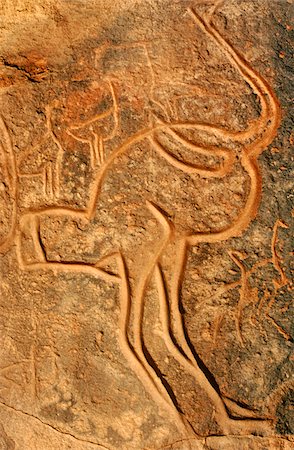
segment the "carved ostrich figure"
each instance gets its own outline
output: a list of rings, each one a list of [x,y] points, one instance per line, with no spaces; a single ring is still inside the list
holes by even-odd
[[[24,270],[50,270],[68,272],[84,273],[119,283],[121,292],[120,341],[121,348],[131,367],[155,400],[172,414],[179,428],[185,433],[194,433],[183,414],[179,412],[154,369],[147,360],[144,347],[142,326],[146,292],[152,278],[155,277],[160,304],[160,315],[166,347],[183,368],[192,375],[209,397],[215,408],[215,419],[224,433],[235,434],[262,433],[267,432],[269,423],[265,420],[246,419],[238,420],[232,418],[220,393],[211,383],[200,366],[186,339],[182,317],[179,307],[179,295],[188,249],[200,243],[213,243],[225,240],[242,234],[256,214],[261,194],[261,177],[258,165],[258,157],[273,140],[280,122],[280,111],[278,102],[268,83],[250,67],[248,63],[241,57],[209,22],[203,19],[193,10],[189,9],[191,17],[210,39],[214,41],[259,99],[261,110],[259,117],[249,123],[245,131],[231,132],[221,127],[200,123],[158,122],[147,128],[140,130],[112,152],[108,159],[103,162],[92,185],[87,208],[78,210],[71,207],[47,207],[31,209],[20,217],[18,224],[13,213],[12,229],[0,250],[5,251],[15,238],[18,261]],[[147,201],[147,208],[162,228],[162,236],[153,249],[152,255],[139,275],[130,273],[130,265],[123,248],[117,250],[107,258],[115,258],[118,268],[118,275],[109,274],[101,268],[105,262],[105,258],[94,264],[57,262],[48,260],[44,251],[40,236],[40,223],[43,218],[69,217],[73,220],[84,219],[89,222],[94,219],[104,182],[118,159],[132,150],[134,146],[143,142],[148,142],[157,155],[168,162],[169,166],[190,176],[195,175],[205,178],[221,178],[232,172],[236,164],[241,166],[250,179],[250,187],[245,205],[231,223],[222,228],[199,232],[178,230],[176,224],[172,222],[152,199]],[[180,160],[167,148],[162,135],[193,152],[202,155],[210,155],[222,161],[219,165],[212,167],[201,166]],[[188,129],[202,131],[228,143],[234,143],[236,150],[232,150],[224,144],[220,147],[205,145],[196,145],[185,138],[184,134]],[[29,231],[33,241],[38,262],[28,263],[22,253],[22,236]],[[13,155],[13,149],[5,123],[2,121],[4,139],[8,154]],[[173,252],[174,261],[166,265],[164,257],[172,245],[177,250]],[[15,167],[15,162],[10,155],[8,163]],[[135,281],[131,287],[129,282],[130,274]],[[10,175],[11,180],[16,183],[15,175]],[[170,279],[170,284],[166,287],[166,279]]]

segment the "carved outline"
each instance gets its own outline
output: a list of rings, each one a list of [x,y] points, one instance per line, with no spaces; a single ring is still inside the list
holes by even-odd
[[[17,201],[18,189],[17,180],[16,161],[10,136],[7,126],[2,116],[0,114],[0,132],[3,134],[4,144],[0,141],[1,144],[0,147],[1,152],[4,158],[4,170],[7,175],[7,180],[9,184],[10,194],[12,198],[12,216],[10,229],[7,235],[0,243],[0,253],[6,253],[10,248],[13,242],[16,230],[17,224]]]
[[[260,261],[257,261],[248,271],[242,261],[247,256],[239,252],[231,250],[228,252],[232,260],[238,267],[240,269],[241,275],[240,279],[221,288],[217,294],[218,295],[236,288],[239,287],[239,300],[237,305],[236,318],[236,330],[239,341],[242,347],[244,347],[244,340],[242,336],[241,330],[242,310],[246,303],[248,290],[250,289],[249,282],[250,277],[255,273],[258,268],[263,267],[269,264],[273,265],[274,269],[278,272],[280,279],[272,279],[274,289],[272,293],[266,288],[264,294],[257,304],[256,315],[260,316],[263,308],[266,302],[264,314],[265,318],[269,321],[286,340],[292,340],[291,335],[284,330],[269,314],[269,312],[274,302],[279,289],[287,285],[289,281],[280,263],[280,259],[277,253],[276,247],[278,240],[278,232],[279,226],[287,230],[288,226],[278,218],[273,227],[273,233],[271,241],[271,258],[265,258]],[[251,318],[252,322],[255,318]]]
[[[113,106],[106,111],[102,113],[98,114],[84,122],[71,126],[67,129],[67,133],[75,139],[76,141],[88,144],[90,151],[90,160],[92,169],[96,169],[98,165],[98,167],[102,165],[105,159],[104,148],[104,143],[114,138],[115,135],[119,126],[119,113],[117,96],[116,95],[113,84],[109,79],[108,82],[112,98]],[[78,137],[74,132],[75,130],[79,130],[100,120],[108,117],[112,115],[114,118],[114,125],[113,129],[109,135],[104,138],[96,133],[92,130],[93,139],[86,139]]]
[[[60,142],[53,129],[52,122],[52,111],[55,106],[55,101],[51,105],[47,105],[45,109],[46,123],[47,130],[42,137],[40,141],[28,149],[23,153],[20,161],[17,165],[17,178],[26,178],[39,177],[43,178],[44,194],[47,198],[58,200],[60,193],[60,178],[63,154],[64,150]],[[58,148],[55,164],[51,161],[42,164],[40,172],[30,173],[28,174],[21,171],[21,163],[29,154],[33,153],[37,148],[46,143],[50,138]]]
[[[36,208],[23,215],[17,235],[17,254],[20,265],[23,269],[49,269],[76,272],[84,271],[89,274],[105,278],[105,272],[99,272],[98,268],[80,263],[74,264],[58,263],[47,261],[43,251],[44,260],[40,263],[26,264],[23,260],[21,252],[21,228],[24,223],[29,222],[34,234],[33,238],[37,244],[38,252],[42,251],[39,236],[39,219],[43,214],[51,216],[68,215],[73,218],[82,217],[88,220],[93,218],[102,183],[110,166],[116,157],[126,151],[135,143],[147,138],[151,138],[156,130],[164,130],[171,134],[189,128],[212,132],[216,136],[231,138],[244,144],[241,157],[241,164],[250,177],[251,181],[251,189],[244,210],[236,219],[231,226],[211,233],[194,233],[183,237],[178,242],[180,253],[173,279],[171,299],[171,312],[174,322],[171,326],[177,338],[182,352],[173,346],[171,350],[186,368],[193,371],[196,378],[200,376],[207,392],[212,398],[216,408],[219,422],[227,432],[235,427],[241,433],[247,433],[249,424],[255,431],[258,427],[256,421],[242,422],[245,426],[239,426],[239,422],[232,419],[229,415],[222,399],[213,387],[197,363],[193,354],[186,340],[183,327],[182,317],[178,307],[180,286],[182,282],[187,251],[189,247],[203,242],[212,243],[239,235],[245,230],[256,214],[261,194],[261,178],[257,162],[257,157],[272,141],[279,125],[280,117],[279,106],[274,94],[267,84],[232,48],[211,24],[199,17],[191,7],[188,11],[198,26],[217,43],[231,62],[238,70],[260,99],[262,112],[258,120],[254,121],[246,131],[238,132],[230,132],[224,129],[207,124],[193,123],[162,123],[143,130],[131,137],[115,150],[108,160],[104,162],[92,186],[89,204],[87,208],[78,210],[68,207]],[[160,396],[169,404],[168,396],[162,389],[151,368],[147,367],[148,363],[142,349],[142,313],[144,306],[144,295],[146,287],[154,270],[156,275],[162,305],[166,304],[166,299],[163,294],[163,279],[160,274],[159,260],[167,244],[171,238],[163,242],[148,269],[139,279],[136,308],[139,315],[134,323],[135,337],[134,351],[139,362],[133,370],[142,378],[149,374],[152,382]],[[169,225],[161,212],[154,206],[153,212],[159,222],[166,230]],[[198,167],[194,167],[195,172],[207,176],[212,176],[213,171],[204,172]],[[179,165],[179,170],[189,170],[189,165]],[[165,333],[165,339],[170,347],[170,335]],[[206,150],[206,147],[197,146],[198,151]],[[127,297],[126,279],[123,293]],[[263,421],[258,422],[264,432]],[[122,278],[127,278],[121,268]],[[130,344],[124,343],[128,347],[127,352],[131,349]],[[178,133],[176,139],[183,139]],[[162,317],[164,322],[166,327],[166,319]],[[173,165],[177,162],[170,160]],[[228,171],[232,169],[229,165]]]

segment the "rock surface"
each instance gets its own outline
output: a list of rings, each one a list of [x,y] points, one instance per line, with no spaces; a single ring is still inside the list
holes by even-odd
[[[293,222],[293,92],[293,0],[69,0],[2,0],[0,7],[0,373],[0,450],[182,449],[293,449],[293,315],[291,269]]]

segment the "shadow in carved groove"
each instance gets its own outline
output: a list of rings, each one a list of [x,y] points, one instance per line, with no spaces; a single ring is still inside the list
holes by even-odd
[[[71,207],[48,207],[32,208],[21,216],[17,225],[15,205],[12,215],[13,219],[11,229],[0,248],[1,252],[7,251],[10,245],[15,241],[18,263],[23,270],[52,270],[56,272],[83,273],[120,284],[121,297],[119,335],[121,348],[130,366],[159,405],[167,409],[183,434],[196,435],[183,413],[179,409],[175,398],[169,387],[164,384],[163,379],[151,358],[144,344],[142,325],[144,313],[145,294],[151,280],[155,279],[160,305],[160,317],[166,347],[183,369],[192,375],[211,400],[215,410],[215,419],[224,434],[264,434],[270,432],[270,421],[256,417],[249,419],[250,413],[244,408],[240,408],[244,414],[244,419],[234,419],[228,410],[217,383],[189,342],[181,314],[179,297],[189,247],[202,243],[212,243],[225,240],[242,234],[256,215],[261,195],[261,177],[257,161],[258,157],[273,140],[280,122],[280,108],[275,95],[266,81],[252,69],[248,64],[221,35],[208,19],[203,19],[192,9],[188,9],[191,18],[218,47],[231,64],[236,69],[259,99],[261,110],[259,117],[249,123],[246,130],[231,132],[223,128],[204,123],[190,122],[165,122],[158,118],[152,125],[139,131],[114,150],[107,160],[99,159],[101,164],[91,188],[88,206],[82,210]],[[131,291],[129,284],[128,261],[120,251],[110,255],[108,259],[115,260],[118,268],[118,275],[103,271],[106,259],[95,264],[54,262],[47,260],[46,253],[40,238],[40,220],[45,217],[70,217],[74,220],[81,218],[91,221],[94,217],[102,185],[111,166],[119,156],[128,152],[133,145],[147,139],[157,153],[171,165],[188,174],[198,174],[205,178],[221,178],[232,172],[235,164],[239,163],[247,173],[250,179],[250,188],[244,208],[228,227],[208,232],[186,233],[179,235],[174,232],[174,226],[159,207],[151,202],[147,202],[147,207],[162,228],[164,234]],[[214,167],[199,166],[178,159],[167,149],[162,141],[163,132],[176,142],[201,155],[211,155],[222,161]],[[183,137],[183,133],[189,129],[210,133],[221,140],[235,143],[240,150],[234,151],[224,146],[216,147],[205,145],[196,145]],[[7,166],[11,168],[10,178],[15,202],[17,198],[17,180],[12,143],[5,123],[3,119],[0,124],[2,129],[4,153],[6,158]],[[29,233],[34,243],[37,262],[27,262],[23,253],[23,235]],[[165,266],[163,257],[170,244],[175,244],[174,261]],[[101,155],[97,146],[93,154],[97,158]],[[171,280],[168,287],[166,280]]]

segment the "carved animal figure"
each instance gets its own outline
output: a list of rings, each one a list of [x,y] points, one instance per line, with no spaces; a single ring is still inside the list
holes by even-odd
[[[182,316],[179,306],[179,297],[188,249],[201,243],[216,243],[242,234],[256,215],[261,193],[261,177],[258,165],[258,157],[273,140],[280,122],[280,108],[274,93],[266,81],[237,53],[208,20],[204,20],[193,10],[189,8],[189,13],[194,21],[219,48],[230,63],[239,73],[259,99],[261,112],[258,118],[250,122],[244,131],[230,131],[224,128],[199,122],[165,122],[161,119],[155,119],[154,123],[134,134],[114,150],[102,164],[92,185],[87,208],[77,210],[73,207],[48,207],[31,209],[21,216],[17,223],[14,213],[11,230],[0,247],[3,253],[15,238],[18,262],[24,270],[49,270],[82,273],[100,277],[120,284],[121,296],[120,341],[121,347],[131,367],[156,401],[169,410],[183,433],[194,433],[183,415],[176,407],[153,367],[148,362],[144,346],[142,326],[145,306],[146,292],[153,277],[156,282],[160,306],[160,316],[166,347],[183,369],[191,374],[207,394],[215,408],[215,418],[224,433],[233,434],[266,433],[269,429],[269,423],[259,418],[233,419],[221,394],[208,379],[200,364],[198,356],[187,342]],[[241,205],[234,218],[222,224],[196,230],[197,215],[190,196],[182,199],[184,212],[191,220],[183,224],[183,211],[177,211],[172,194],[174,188],[179,193],[188,182],[193,186],[199,179],[218,180],[232,176],[236,170],[245,174],[250,183],[245,204]],[[49,260],[42,241],[42,224],[44,220],[66,217],[73,221],[84,221],[88,224],[105,220],[103,212],[108,204],[107,215],[108,232],[99,242],[102,258],[95,264]],[[149,221],[151,232],[147,237],[137,232],[133,235],[125,222],[136,215],[136,223],[143,224]],[[26,261],[22,249],[24,236],[30,235],[35,247],[35,261]],[[203,140],[197,144],[186,137],[190,130],[208,137],[212,135],[219,145],[204,144]],[[8,158],[8,165],[14,166],[12,143],[3,120],[2,127]],[[178,155],[177,148],[209,160],[207,164],[189,162]],[[103,270],[105,263],[116,260],[118,275]],[[110,205],[106,184],[118,187]],[[157,181],[167,176],[169,189],[164,192]],[[139,169],[138,176],[132,173],[133,161]],[[121,224],[115,223],[119,212],[122,216]],[[14,173],[10,178],[12,184],[17,185]],[[245,409],[243,417],[248,417]],[[152,166],[148,172],[149,161]],[[129,170],[130,178],[125,175]]]
[[[90,87],[78,98],[68,99],[68,104],[64,106],[69,117],[66,117],[65,122],[68,125],[65,132],[67,135],[67,141],[71,140],[73,142],[67,142],[67,147],[69,151],[77,142],[85,145],[89,150],[91,168],[94,170],[102,164],[104,157],[104,143],[111,139],[115,134],[117,126],[117,104],[114,91],[110,82],[105,82]],[[60,199],[62,163],[65,151],[64,140],[64,136],[58,129],[54,129],[52,125],[56,108],[60,105],[56,99],[45,109],[46,121],[46,130],[41,139],[36,142],[33,146],[26,149],[22,154],[17,165],[17,174],[19,178],[42,178],[45,198],[56,202]],[[89,99],[98,104],[103,104],[104,98],[101,99],[102,96],[111,98],[111,106],[103,109],[95,113],[88,117]],[[84,120],[80,120],[81,108],[83,112]]]

